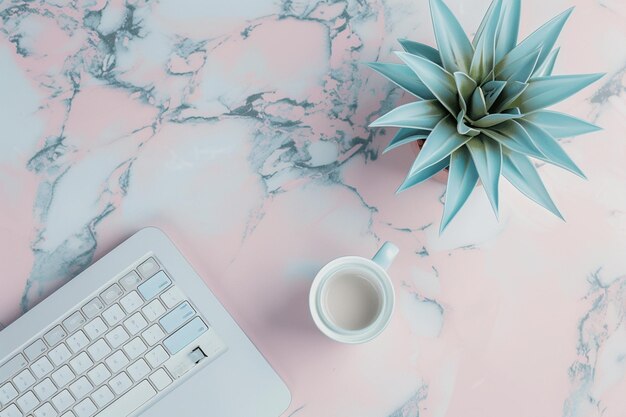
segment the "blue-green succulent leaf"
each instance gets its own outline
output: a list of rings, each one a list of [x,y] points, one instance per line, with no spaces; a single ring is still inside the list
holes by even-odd
[[[494,103],[490,109],[492,113],[502,112],[512,107],[515,101],[522,93],[528,86],[528,84],[515,81],[511,82],[507,82],[503,90]]]
[[[515,107],[511,108],[509,108],[505,110],[502,111],[503,114],[507,114],[522,115],[521,111],[519,108]]]
[[[482,89],[479,87],[474,90],[470,100],[470,104],[468,108],[468,115],[472,120],[476,120],[486,115],[487,111],[486,103]]]
[[[507,83],[504,81],[489,81],[481,87],[483,91],[485,100],[486,108],[489,110],[495,101],[499,96],[502,92]]]
[[[383,154],[404,144],[412,142],[417,140],[424,139],[430,134],[429,130],[414,129],[404,128],[400,128],[394,136],[386,148],[384,149]]]
[[[580,169],[572,160],[552,136],[547,132],[538,126],[528,121],[520,120],[519,123],[527,132],[537,147],[545,156],[544,161],[551,163],[567,170],[585,179],[587,178]]]
[[[496,17],[499,23],[496,33],[495,57],[497,62],[517,45],[517,38],[519,29],[520,11],[521,5],[519,0],[508,0],[502,1],[498,0],[494,0],[490,5],[488,10],[483,18],[472,42],[475,48],[483,35],[486,25],[492,18],[499,3],[502,4]]]
[[[444,159],[467,142],[471,138],[460,134],[456,131],[456,125],[452,116],[448,115],[437,124],[426,140],[409,173],[417,172]]]
[[[439,52],[443,66],[448,72],[453,73],[457,71],[469,72],[470,65],[474,51],[470,42],[456,18],[442,0],[430,0],[430,9],[435,36]]]
[[[502,0],[493,0],[490,4],[488,9],[484,14],[480,24],[472,40],[472,45],[476,48],[479,42],[484,36],[484,32],[488,24],[493,20],[499,21],[502,4]]]
[[[505,121],[520,118],[524,115],[513,113],[496,113],[494,114],[490,114],[483,117],[473,122],[473,126],[484,128],[495,126]]]
[[[563,219],[563,217],[552,200],[533,164],[526,156],[503,148],[503,155],[502,174],[507,180],[526,196],[550,211],[558,217]]]
[[[540,77],[529,81],[528,86],[517,99],[514,104],[521,109],[522,112],[527,113],[547,107],[559,102],[575,93],[601,78],[605,74],[585,74],[583,75],[567,75]]]
[[[480,131],[469,126],[465,123],[465,118],[464,120],[465,113],[462,109],[461,110],[457,116],[456,120],[457,122],[457,132],[462,135],[473,136],[478,136],[480,133]]]
[[[457,114],[459,104],[458,104],[456,87],[454,77],[449,73],[439,66],[422,57],[403,52],[395,52],[415,73],[434,95],[448,110],[451,114]]]
[[[477,84],[473,79],[466,74],[458,71],[453,74],[457,90],[459,94],[459,100],[464,103],[460,106],[466,111],[467,109],[467,105],[471,96],[471,95],[476,88]]]
[[[463,206],[476,185],[478,180],[478,173],[467,147],[463,146],[451,154],[444,210],[440,228],[440,234],[447,227],[449,223]]]
[[[519,29],[520,14],[521,4],[520,0],[504,0],[500,13],[500,25],[496,36],[495,61],[497,63],[516,46]]]
[[[553,137],[558,139],[575,136],[601,130],[601,128],[593,124],[569,115],[557,112],[545,110],[540,110],[531,113],[524,116],[524,119],[529,121],[539,126],[546,131]]]
[[[521,42],[500,60],[497,64],[498,67],[506,67],[511,63],[516,61],[523,57],[528,55],[539,49],[540,53],[537,62],[537,66],[541,66],[552,49],[566,21],[574,8],[570,8],[552,19],[543,25]]]
[[[524,83],[527,82],[536,67],[539,56],[541,51],[538,49],[526,55],[521,57],[517,61],[507,62],[507,66],[497,66],[495,70],[495,78],[499,80],[510,81],[516,81]]]
[[[442,170],[449,166],[450,161],[450,157],[447,157],[442,160],[417,172],[410,173],[398,189],[397,193],[401,192],[422,182],[430,178]]]
[[[495,52],[496,34],[499,24],[499,19],[501,7],[501,0],[494,0],[485,18],[486,20],[484,26],[481,25],[481,31],[477,33],[476,37],[477,41],[474,45],[475,49],[470,66],[470,75],[475,81],[482,82],[485,78],[493,69],[495,65]]]
[[[509,120],[491,128],[483,129],[483,133],[498,142],[504,147],[516,152],[544,160],[545,157],[537,147],[530,137],[528,133],[519,123],[514,120]]]
[[[500,144],[484,135],[481,135],[469,141],[466,145],[471,155],[484,188],[496,216],[498,216],[499,208],[499,180],[501,172],[502,158],[502,150]]]
[[[552,50],[543,63],[540,67],[535,68],[534,73],[533,71],[532,77],[543,77],[552,75],[555,64],[560,48],[556,48]]]
[[[395,127],[400,127],[418,129],[432,130],[437,124],[447,113],[437,100],[427,100],[423,101],[413,102],[398,107],[385,114],[370,124],[370,127],[390,126]]]
[[[405,51],[413,55],[421,56],[440,66],[443,66],[439,53],[436,49],[424,44],[406,39],[397,39]]]
[[[434,99],[435,97],[408,66],[400,64],[382,63],[368,63],[367,65],[400,87],[419,98],[426,99]]]

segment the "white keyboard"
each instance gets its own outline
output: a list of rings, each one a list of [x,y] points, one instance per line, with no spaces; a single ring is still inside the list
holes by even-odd
[[[154,398],[166,392],[197,364],[208,363],[226,350],[226,346],[210,327],[206,318],[201,316],[154,256],[137,261],[136,267],[119,279],[112,281],[78,308],[53,321],[43,333],[26,344],[23,350],[0,366],[0,417],[126,417]]]

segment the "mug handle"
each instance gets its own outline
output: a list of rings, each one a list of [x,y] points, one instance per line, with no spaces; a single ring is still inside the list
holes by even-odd
[[[391,242],[387,241],[380,248],[374,256],[373,255],[372,261],[376,263],[384,269],[387,270],[399,252],[399,248]]]

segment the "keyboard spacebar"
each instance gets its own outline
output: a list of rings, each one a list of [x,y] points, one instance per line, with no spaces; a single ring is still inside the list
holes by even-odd
[[[147,380],[144,380],[129,391],[120,397],[105,409],[94,417],[124,417],[130,414],[154,396],[156,395],[156,392]]]

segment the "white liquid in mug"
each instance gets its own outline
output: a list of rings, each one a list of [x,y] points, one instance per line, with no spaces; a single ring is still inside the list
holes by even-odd
[[[366,278],[353,271],[340,271],[326,283],[324,302],[329,317],[335,325],[346,330],[359,330],[365,328],[374,322],[380,313],[381,303],[381,296],[376,286]]]

